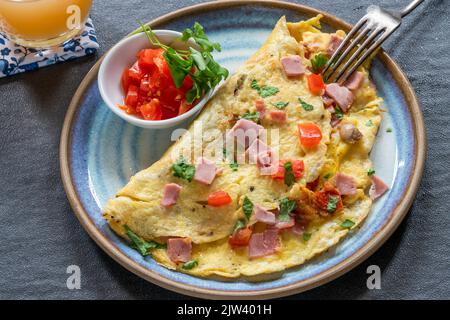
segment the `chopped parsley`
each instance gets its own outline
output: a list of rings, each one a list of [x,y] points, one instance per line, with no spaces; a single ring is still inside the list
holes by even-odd
[[[303,240],[306,241],[310,240],[310,239],[312,235],[311,233],[303,233]]]
[[[355,225],[355,222],[351,221],[353,220],[346,219],[343,223],[342,221],[341,227],[349,229]]]
[[[234,227],[233,232],[234,233],[240,229],[244,228],[246,225],[245,221],[241,219],[237,221]]]
[[[229,166],[232,170],[233,171],[238,171],[238,168],[239,166],[237,162],[233,162],[229,164]]]
[[[344,116],[344,114],[342,110],[339,106],[337,106],[333,109],[335,110],[334,116],[335,114],[336,119],[341,120]]]
[[[196,260],[190,260],[192,261],[185,262],[182,266],[182,268],[186,270],[190,270],[198,266],[198,261]]]
[[[330,196],[329,199],[327,206],[327,211],[330,213],[334,213],[336,211],[338,202],[339,202],[339,197],[337,196]]]
[[[284,164],[285,173],[284,176],[284,180],[285,184],[289,187],[295,182],[295,177],[293,171],[292,163],[289,161]]]
[[[332,175],[332,173],[326,173],[323,177],[323,179],[328,180]]]
[[[187,181],[191,182],[195,174],[195,166],[186,162],[186,161],[182,156],[177,162],[172,165],[173,175],[176,177],[187,180]]]
[[[260,117],[260,113],[258,112],[246,112],[239,118],[254,121],[258,121]]]
[[[376,171],[372,168],[370,168],[369,170],[368,168],[367,175],[370,176],[374,175]]]
[[[329,60],[327,56],[321,53],[320,53],[316,55],[311,59],[311,64],[313,72],[313,73],[318,74],[319,74],[328,62],[328,60]]]
[[[266,98],[270,96],[276,95],[279,91],[280,90],[276,87],[268,86],[262,86],[262,87],[258,85],[257,80],[252,80],[251,84],[251,88],[257,91],[262,98]]]
[[[366,122],[366,126],[371,127],[374,125],[372,121],[373,120],[369,120]]]
[[[392,128],[388,128],[387,127],[386,132],[391,133],[392,132]]]
[[[281,102],[272,103],[272,105],[281,110],[286,108],[289,104],[289,102],[285,102],[279,101]]]
[[[250,199],[246,196],[244,199],[243,204],[243,209],[244,213],[247,218],[247,220],[249,220],[252,214],[253,210],[253,204]]]
[[[310,104],[309,104],[301,99],[300,97],[299,99],[298,99],[302,106],[305,111],[312,111],[314,108],[314,106]]]
[[[126,225],[124,225],[125,233],[126,231],[127,236],[131,242],[130,247],[131,247],[139,252],[142,256],[146,256],[150,255],[150,250],[153,249],[162,249],[166,248],[166,244],[161,244],[157,242],[153,241],[149,241],[149,242],[146,241],[140,237],[135,233]]]
[[[285,198],[281,199],[279,204],[280,206],[280,212],[278,217],[279,221],[285,222],[289,220],[290,216],[289,215],[291,212],[295,210],[297,204],[296,203],[294,200],[289,200],[288,198]]]

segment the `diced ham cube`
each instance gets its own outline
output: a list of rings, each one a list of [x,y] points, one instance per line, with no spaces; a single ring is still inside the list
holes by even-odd
[[[341,173],[337,173],[335,177],[336,181],[336,186],[338,190],[341,195],[352,195],[356,194],[356,182],[354,178],[350,176]]]
[[[176,202],[180,191],[181,191],[182,187],[179,185],[175,183],[170,183],[165,185],[163,192],[163,197],[161,201],[161,205],[165,207],[173,206]]]
[[[196,172],[195,170],[194,180],[208,185],[212,183],[217,173],[217,168],[214,162],[209,160],[205,158],[199,158],[196,165]]]
[[[331,83],[331,84],[326,85],[326,91],[325,89],[326,94],[334,100],[344,112],[347,112],[349,109],[354,100],[354,94],[346,87],[338,85],[340,84],[335,83]]]
[[[229,132],[227,138],[237,138],[237,142],[246,148],[252,144],[254,140],[256,140],[259,136],[263,134],[264,128],[252,121],[245,119],[239,119]]]
[[[287,229],[294,227],[295,223],[295,219],[292,217],[290,217],[288,221],[278,221],[275,226],[278,230],[282,230]]]
[[[334,34],[331,36],[329,44],[327,48],[327,54],[330,58],[333,55],[340,45],[342,43],[343,39]]]
[[[249,162],[251,164],[256,164],[257,162],[258,155],[261,153],[269,153],[271,152],[271,148],[269,147],[263,142],[259,139],[256,139],[249,147],[246,152],[248,156]]]
[[[361,85],[363,81],[364,77],[362,72],[356,71],[344,82],[344,86],[351,90],[355,90],[359,88]]]
[[[372,184],[369,190],[369,195],[372,200],[374,200],[382,196],[389,188],[389,186],[380,178],[377,176],[373,175],[369,178],[371,178]]]
[[[167,253],[171,261],[175,263],[186,262],[191,260],[192,242],[190,238],[172,238],[167,240]]]
[[[259,222],[265,223],[268,224],[275,224],[276,222],[276,218],[275,214],[269,211],[258,205],[255,205],[254,209],[255,219]]]
[[[251,236],[249,244],[249,258],[251,259],[258,258],[273,254],[276,252],[279,246],[278,230],[274,228],[268,228],[262,233],[255,233]]]
[[[275,110],[274,111],[270,111],[270,116],[272,120],[273,121],[278,123],[282,123],[286,122],[287,118],[286,112],[285,111]]]
[[[295,77],[300,76],[305,74],[306,70],[306,69],[302,61],[300,56],[296,55],[289,55],[289,56],[281,58],[281,62],[283,69],[285,73],[288,77]]]
[[[258,111],[259,113],[260,119],[264,118],[266,112],[266,108],[265,103],[263,100],[256,100],[255,105],[257,113]]]

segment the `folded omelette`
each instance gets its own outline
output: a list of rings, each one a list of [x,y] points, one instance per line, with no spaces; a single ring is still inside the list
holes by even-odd
[[[364,66],[344,84],[327,84],[320,94],[311,89],[311,76],[323,60],[330,56],[345,36],[343,30],[331,34],[320,32],[320,15],[307,21],[289,23],[282,17],[265,43],[234,75],[229,78],[208,103],[186,133],[152,166],[136,174],[124,188],[106,204],[103,215],[115,232],[144,254],[148,254],[165,267],[197,276],[205,277],[262,279],[266,275],[299,265],[332,247],[348,234],[349,230],[358,227],[369,213],[373,200],[384,192],[386,187],[374,173],[369,156],[382,118],[380,107],[381,102]],[[222,145],[222,138],[238,129],[257,129],[257,137],[243,142],[244,156],[256,161],[241,162],[235,151],[230,151]],[[277,155],[269,165],[272,170],[268,175],[261,172],[266,166],[265,159],[275,150]],[[174,158],[174,154],[185,154],[190,147],[196,149],[202,156]],[[262,131],[269,137],[276,131],[277,145],[262,141],[259,135]],[[192,140],[196,126],[202,128],[200,139]],[[252,153],[254,144],[260,146],[259,151]],[[313,131],[302,131],[312,127]],[[223,151],[224,157],[217,155]]]

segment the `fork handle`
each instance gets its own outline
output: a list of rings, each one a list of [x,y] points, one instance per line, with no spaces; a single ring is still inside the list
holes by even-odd
[[[424,0],[414,0],[406,7],[400,12],[400,14],[402,18],[404,17],[413,11],[417,6],[421,4]]]

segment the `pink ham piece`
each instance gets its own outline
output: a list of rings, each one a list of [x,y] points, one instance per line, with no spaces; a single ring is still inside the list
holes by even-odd
[[[292,217],[290,217],[288,221],[278,221],[275,226],[278,230],[282,230],[291,228],[295,226],[295,219]]]
[[[167,253],[171,261],[175,263],[186,262],[191,260],[192,243],[190,238],[172,238],[167,240]]]
[[[340,84],[335,83],[331,83],[331,84],[326,85],[326,91],[325,89],[326,94],[334,100],[341,108],[344,112],[347,112],[354,100],[354,94],[346,87],[338,85]]]
[[[259,171],[260,175],[271,175],[275,174],[278,170],[278,160],[272,152],[273,151],[269,150],[267,151],[258,153],[257,160],[257,164]]]
[[[389,188],[389,186],[380,178],[378,176],[372,175],[370,178],[372,182],[372,184],[369,190],[369,195],[372,200],[374,200],[378,198],[384,194]]]
[[[205,158],[199,158],[196,165],[196,169],[194,177],[194,180],[208,185],[212,183],[217,173],[217,168],[214,162],[211,161]]]
[[[161,201],[161,205],[165,207],[173,206],[176,202],[180,191],[181,191],[182,187],[179,185],[175,183],[170,183],[165,185],[163,192],[163,197]]]
[[[335,101],[331,98],[327,96],[323,95],[325,96],[322,96],[323,101],[325,108],[329,109],[329,108],[333,109],[333,113],[334,111]],[[330,109],[329,111],[331,112]]]
[[[336,186],[338,190],[341,195],[352,195],[356,194],[356,182],[354,178],[350,176],[341,173],[337,173],[335,177],[336,181]]]
[[[334,34],[332,35],[331,36],[330,41],[326,51],[328,56],[330,57],[333,55],[340,45],[342,43],[343,39]]]
[[[291,77],[296,77],[305,74],[306,70],[306,69],[302,61],[300,56],[296,55],[289,55],[289,56],[281,58],[281,63],[286,76]]]
[[[273,121],[278,123],[282,123],[286,122],[287,118],[286,112],[284,111],[276,110],[274,111],[270,111],[270,116],[272,120]]]
[[[359,88],[361,85],[363,81],[364,77],[362,72],[356,71],[344,82],[344,86],[351,90],[355,90]]]
[[[256,164],[257,162],[258,155],[261,153],[270,153],[271,151],[270,147],[269,147],[263,142],[259,139],[256,139],[249,147],[246,152],[248,156],[249,162],[251,164]]]
[[[251,236],[249,244],[249,258],[251,259],[258,258],[273,254],[276,252],[279,246],[278,230],[274,228],[268,228],[262,233],[255,233]]]
[[[266,108],[265,103],[263,100],[256,100],[255,104],[256,110],[259,114],[260,119],[264,118],[266,112]]]
[[[259,222],[265,223],[268,224],[275,224],[276,222],[276,218],[275,214],[269,211],[258,205],[255,205],[254,209],[255,219]]]
[[[228,135],[232,137],[236,137],[239,144],[243,145],[245,144],[246,149],[250,145],[263,133],[264,129],[263,127],[259,125],[252,121],[245,119],[239,119],[229,132]]]

